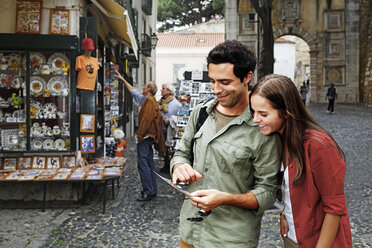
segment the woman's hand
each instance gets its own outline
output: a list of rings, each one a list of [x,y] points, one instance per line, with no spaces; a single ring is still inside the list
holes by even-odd
[[[285,216],[286,215],[282,214],[280,216],[280,234],[283,239],[287,237],[288,237],[289,226]]]

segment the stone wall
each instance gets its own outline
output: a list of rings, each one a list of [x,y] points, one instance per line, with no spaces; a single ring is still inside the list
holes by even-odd
[[[360,84],[359,82],[360,90],[360,96],[361,94],[360,102],[365,102],[367,96],[370,105],[372,102],[372,15],[371,17],[372,9],[372,2],[369,0],[361,0],[360,3],[360,54],[366,56],[360,56],[359,63],[360,61]]]

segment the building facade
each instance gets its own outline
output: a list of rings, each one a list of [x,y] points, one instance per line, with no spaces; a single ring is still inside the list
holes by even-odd
[[[310,102],[325,102],[326,89],[329,87],[330,83],[334,83],[338,92],[338,100],[341,102],[361,102],[365,94],[360,88],[360,72],[359,68],[360,36],[359,26],[360,18],[360,1],[356,0],[338,0],[322,1],[300,0],[281,0],[277,1],[273,1],[272,16],[274,39],[278,38],[285,35],[292,35],[300,37],[307,43],[310,48]],[[259,21],[255,10],[248,0],[234,1],[236,0],[226,0],[226,39],[236,39],[247,44],[258,52],[260,46],[259,39]]]

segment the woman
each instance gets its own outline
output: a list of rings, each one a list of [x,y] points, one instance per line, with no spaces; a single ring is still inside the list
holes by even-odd
[[[284,240],[285,247],[352,247],[351,240],[351,233],[344,192],[344,181],[346,166],[344,153],[332,137],[307,111],[293,82],[288,77],[272,74],[264,77],[255,85],[250,94],[250,105],[254,118],[254,122],[258,124],[263,134],[267,135],[277,132],[281,135],[284,147],[283,165],[284,167],[283,192],[285,207],[280,217],[280,233]]]

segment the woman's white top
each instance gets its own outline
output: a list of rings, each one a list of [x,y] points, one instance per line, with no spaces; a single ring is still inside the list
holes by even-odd
[[[289,238],[295,242],[297,243],[297,241],[294,224],[292,209],[290,198],[289,187],[289,180],[288,165],[284,171],[284,175],[282,189],[282,195],[284,196],[285,212],[285,216],[289,226],[288,237]]]

